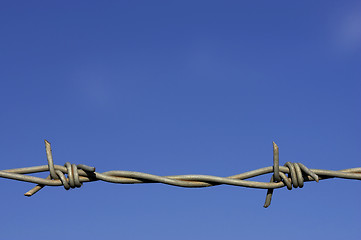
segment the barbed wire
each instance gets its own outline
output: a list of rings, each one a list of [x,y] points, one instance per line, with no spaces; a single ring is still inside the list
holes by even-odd
[[[340,178],[361,180],[361,168],[353,168],[335,171],[331,170],[315,169],[310,169],[301,163],[296,163],[286,162],[284,166],[279,166],[279,148],[273,141],[273,166],[266,167],[227,177],[222,177],[207,175],[183,175],[161,176],[146,173],[131,171],[123,171],[117,170],[100,173],[96,172],[94,167],[90,167],[83,164],[71,164],[67,162],[62,166],[54,164],[51,149],[51,144],[45,139],[45,145],[48,165],[12,169],[4,170],[0,170],[0,177],[10,179],[39,184],[24,194],[26,196],[31,196],[46,186],[63,186],[66,190],[81,187],[84,182],[91,182],[100,180],[105,182],[125,184],[150,183],[161,183],[180,187],[193,188],[198,188],[214,186],[223,184],[251,188],[268,189],[264,206],[266,208],[270,205],[274,189],[285,187],[290,190],[293,188],[302,188],[307,181],[317,181],[332,178]],[[246,180],[255,177],[272,173],[270,182],[262,182]],[[50,175],[45,178],[26,175],[25,174],[36,173],[50,171]]]

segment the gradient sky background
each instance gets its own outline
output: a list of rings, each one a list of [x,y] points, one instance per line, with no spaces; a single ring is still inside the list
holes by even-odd
[[[361,166],[361,5],[359,1],[176,1],[3,1],[0,5],[0,102],[1,111],[0,169],[6,169],[47,164],[43,139],[51,141],[55,163],[61,165],[67,161],[95,166],[99,172],[111,170],[132,170],[162,175],[197,174],[227,176],[272,165],[272,140],[279,144],[281,165],[288,161],[301,162],[309,167],[335,170]],[[302,189],[277,189],[269,209],[262,208],[267,190],[223,186],[201,189],[187,189],[159,184],[121,185],[99,182],[84,184],[83,188],[66,191],[61,187],[47,187],[29,199],[22,195],[35,185],[0,178],[1,196],[0,239],[62,239],[66,237],[92,239],[120,237],[127,239],[223,239],[249,237],[256,239],[288,237],[295,240],[309,236],[326,239],[360,239],[361,181],[335,179],[309,183]],[[269,181],[269,175],[257,180]]]

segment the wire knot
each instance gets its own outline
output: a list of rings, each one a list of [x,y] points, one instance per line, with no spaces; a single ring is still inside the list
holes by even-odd
[[[94,167],[90,167],[83,164],[79,164],[77,165],[66,162],[63,167],[66,167],[66,173],[68,177],[69,178],[66,178],[63,172],[59,170],[55,170],[54,164],[52,156],[50,143],[46,140],[45,139],[45,144],[48,163],[50,175],[52,179],[60,179],[63,185],[66,190],[69,190],[70,188],[81,187],[82,185],[81,181],[79,179],[79,174],[78,169],[81,169],[87,172],[95,172],[95,168]]]
[[[308,176],[309,176],[317,182],[319,182],[319,178],[318,175],[317,175],[304,165],[302,163],[298,163],[286,162],[284,166],[288,168],[289,169],[287,177],[283,172],[280,172],[280,176],[282,180],[287,187],[287,189],[291,190],[293,185],[294,188],[300,187],[301,189],[304,185],[304,178]]]
[[[95,167],[91,167],[83,164],[78,164],[78,165],[67,162],[64,165],[64,167],[56,165],[54,165],[51,149],[50,143],[45,139],[45,145],[48,164],[48,168],[50,175],[46,179],[60,180],[62,184],[66,190],[77,187],[78,188],[82,186],[82,182],[80,178],[81,175],[86,176],[92,176],[95,171]],[[46,185],[39,184],[24,194],[26,196],[32,196]],[[64,175],[67,174],[67,177]]]
[[[310,177],[317,182],[319,182],[319,178],[317,174],[316,174],[304,165],[300,163],[285,162],[284,167],[288,168],[288,171],[281,171],[279,164],[279,149],[277,145],[273,141],[273,174],[271,178],[270,182],[283,182],[288,190],[292,190],[292,185],[295,189],[296,187],[302,188],[304,185],[304,180]],[[266,199],[264,206],[266,209],[270,205],[273,193],[273,189],[268,189]],[[287,177],[286,174],[284,174],[287,173]]]
[[[67,173],[66,171],[67,177],[67,179],[65,176],[63,172],[59,170],[57,170],[53,171],[55,167],[50,167],[50,163],[49,166],[50,176],[54,179],[60,179],[65,189],[68,190],[71,188],[75,188],[76,187],[78,188],[82,186],[82,184],[79,178],[79,169],[81,169],[87,172],[94,172],[96,168],[92,167],[91,167],[81,164],[75,165],[77,164],[71,164],[67,161],[64,165],[65,168],[66,166]]]

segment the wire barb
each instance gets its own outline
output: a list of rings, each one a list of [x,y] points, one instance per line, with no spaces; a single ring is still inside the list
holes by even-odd
[[[161,183],[180,187],[195,188],[207,187],[225,184],[250,188],[267,189],[267,193],[264,208],[270,207],[274,189],[285,187],[290,190],[293,188],[302,188],[307,181],[317,181],[332,178],[339,178],[361,180],[361,168],[353,168],[336,171],[319,169],[310,169],[301,163],[286,162],[283,166],[279,166],[279,149],[276,143],[273,142],[273,166],[258,169],[227,177],[222,177],[206,175],[183,175],[161,176],[138,172],[130,171],[121,171],[117,170],[100,173],[96,172],[95,168],[82,164],[73,164],[66,162],[64,166],[54,165],[51,148],[51,144],[45,140],[45,146],[48,165],[12,169],[4,170],[0,170],[0,177],[38,184],[23,195],[30,197],[46,186],[62,186],[67,190],[81,187],[84,182],[102,181],[106,182],[124,184],[151,183]],[[262,182],[247,180],[248,179],[270,173],[272,174],[270,182]],[[45,178],[26,175],[26,174],[48,172],[50,174]]]

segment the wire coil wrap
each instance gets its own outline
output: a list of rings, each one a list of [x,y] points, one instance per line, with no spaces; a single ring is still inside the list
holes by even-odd
[[[117,170],[100,173],[96,172],[95,168],[82,164],[73,164],[66,162],[64,166],[54,165],[50,143],[45,140],[45,145],[48,165],[2,170],[0,172],[0,177],[27,182],[36,183],[37,185],[26,193],[25,196],[31,196],[46,186],[62,186],[67,190],[81,187],[84,182],[101,181],[124,184],[151,183],[161,183],[180,187],[197,188],[214,186],[222,184],[252,188],[267,189],[267,193],[264,208],[270,205],[274,189],[285,187],[290,190],[293,188],[302,188],[307,181],[317,181],[336,177],[340,178],[361,180],[361,168],[353,168],[336,171],[319,169],[310,169],[301,163],[286,162],[283,166],[279,166],[279,150],[277,145],[273,141],[273,166],[258,169],[227,177],[222,177],[206,175],[183,175],[161,176],[138,172],[130,171],[121,171]],[[248,179],[270,173],[272,174],[270,182],[262,182],[247,180]],[[25,174],[38,173],[47,171],[50,173],[45,179],[43,178],[32,176]]]

